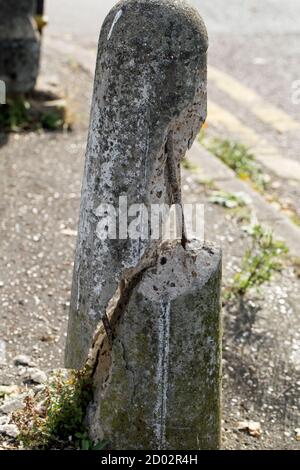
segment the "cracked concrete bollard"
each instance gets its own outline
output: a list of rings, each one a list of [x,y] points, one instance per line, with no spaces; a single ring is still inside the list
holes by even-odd
[[[122,311],[117,308],[112,318],[115,337],[111,348],[103,330],[94,346],[94,355],[91,359],[95,387],[94,400],[88,411],[88,421],[91,438],[97,441],[105,439],[113,450],[182,450],[215,449],[220,447],[221,347],[220,303],[221,261],[220,250],[213,246],[190,241],[185,250],[179,242],[172,242],[161,246],[152,267],[144,272],[139,282],[133,289],[127,304]]]
[[[185,2],[172,0],[123,0],[107,16],[100,34],[90,125],[83,182],[79,226],[74,269],[66,352],[66,367],[79,368],[87,365],[95,386],[94,400],[88,408],[87,421],[92,440],[108,439],[111,449],[185,449],[218,448],[220,437],[220,313],[219,301],[221,256],[218,249],[187,242],[184,227],[179,241],[165,243],[150,236],[128,237],[126,222],[128,207],[144,205],[137,218],[139,227],[145,227],[145,210],[149,215],[154,204],[181,204],[180,162],[197,135],[206,117],[206,67],[207,33],[199,14]],[[118,221],[116,234],[110,223],[115,215]],[[149,216],[148,235],[152,234]]]
[[[91,116],[81,200],[80,217],[74,271],[66,355],[66,366],[77,368],[84,366],[95,330],[126,272],[137,267],[153,244],[153,240],[129,239],[122,226],[117,239],[103,238],[100,203],[119,208],[119,214],[126,213],[126,207],[119,205],[119,196],[126,196],[128,206],[143,203],[148,208],[153,204],[181,203],[180,182],[180,161],[198,133],[206,117],[206,88],[207,72],[206,63],[207,35],[204,24],[196,11],[183,2],[167,0],[129,0],[118,3],[105,20],[100,35]]]
[[[24,93],[31,91],[35,85],[39,68],[40,44],[40,40],[33,17],[34,14],[35,0],[0,0],[0,80],[5,82],[7,94],[10,95]]]

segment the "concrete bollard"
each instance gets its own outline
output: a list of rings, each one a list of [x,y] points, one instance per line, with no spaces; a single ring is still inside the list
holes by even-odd
[[[119,207],[119,196],[127,197],[127,206],[144,203],[148,210],[152,204],[180,202],[180,161],[193,141],[206,117],[206,61],[207,39],[205,27],[197,12],[182,2],[152,0],[148,1],[129,0],[117,4],[105,20],[100,37],[84,176],[83,182],[78,239],[77,243],[66,354],[66,363],[68,367],[81,368],[85,363],[95,330],[126,271],[138,265],[152,244],[152,240],[133,240],[127,237],[126,229],[122,226],[117,240],[103,239],[99,229],[99,205],[107,203],[118,209],[119,213],[126,212],[126,207]]]
[[[40,49],[40,40],[33,17],[34,13],[35,0],[0,0],[0,80],[5,82],[7,95],[21,94],[28,92],[34,88],[38,74]]]
[[[117,307],[110,319],[115,339],[111,347],[103,329],[96,342],[89,363],[92,367],[95,387],[94,400],[88,411],[88,422],[91,438],[96,441],[106,439],[113,450],[181,450],[216,449],[220,447],[221,346],[220,303],[221,255],[217,247],[189,242],[185,250],[179,242],[173,242],[161,246],[154,266],[145,272],[132,292],[127,305],[121,314]]]
[[[181,205],[180,163],[206,118],[206,65],[207,35],[205,27],[197,12],[183,1],[163,0],[125,0],[118,3],[105,20],[100,36],[80,211],[66,351],[66,367],[79,368],[87,365],[94,383],[95,394],[86,416],[92,440],[108,439],[112,449],[190,449],[218,448],[220,441],[220,308],[219,304],[221,256],[219,249],[188,240],[183,218],[179,240],[163,242],[161,235],[155,238],[149,215],[154,205]],[[128,234],[127,209],[135,206],[142,207],[135,223],[139,228],[137,237]],[[111,223],[116,218],[117,226]]]

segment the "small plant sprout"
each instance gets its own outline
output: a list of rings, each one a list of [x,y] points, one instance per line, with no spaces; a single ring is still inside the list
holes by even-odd
[[[252,200],[248,197],[246,193],[238,192],[240,193],[232,193],[221,191],[213,191],[210,197],[209,196],[209,201],[213,203],[229,209],[233,209],[239,207],[244,207],[250,204]]]
[[[0,106],[0,132],[9,132],[36,131],[42,129],[50,131],[59,131],[65,129],[71,129],[71,122],[68,121],[69,117],[63,108],[58,106],[51,109],[46,109],[43,102],[36,101],[29,97],[26,99],[22,96],[13,98],[8,98],[6,104]]]
[[[229,292],[231,295],[244,297],[250,288],[257,288],[272,278],[273,274],[282,269],[282,258],[289,250],[283,242],[274,240],[273,233],[263,228],[261,225],[258,224],[251,227],[248,232],[252,238],[252,245],[245,253],[242,260],[241,269],[234,277]]]
[[[86,410],[92,396],[92,387],[89,374],[84,370],[80,371],[70,371],[66,379],[59,371],[54,375],[42,392],[38,393],[35,397],[29,396],[25,397],[25,408],[13,414],[13,420],[18,427],[19,431],[18,439],[26,448],[33,449],[44,449],[55,448],[59,449],[68,448],[72,448],[84,450],[99,450],[105,448],[105,443],[99,443],[95,445],[89,439],[86,431],[85,422]]]
[[[217,138],[211,139],[202,139],[202,144],[212,153],[221,160],[237,174],[240,179],[251,181],[255,189],[263,193],[267,188],[269,181],[269,177],[263,173],[262,168],[257,162],[253,154],[243,144]]]
[[[181,162],[182,167],[186,170],[192,172],[197,172],[199,171],[199,167],[191,162],[186,158],[184,158]]]

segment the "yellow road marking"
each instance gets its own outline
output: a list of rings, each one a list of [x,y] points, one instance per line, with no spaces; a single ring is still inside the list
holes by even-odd
[[[229,133],[234,135],[234,138],[249,147],[254,154],[257,160],[280,177],[288,179],[299,180],[300,182],[300,165],[297,161],[286,158],[280,154],[277,148],[273,146],[265,139],[260,136],[251,128],[245,125],[237,118],[232,114],[216,104],[215,102],[209,101],[208,106],[208,125],[217,126],[226,129]]]
[[[229,75],[219,70],[214,67],[210,66],[208,70],[208,78],[214,81],[218,88],[222,90],[232,98],[250,108],[251,112],[259,118],[260,120],[276,129],[278,131],[282,133],[296,130],[300,130],[300,122],[298,122],[285,112],[279,109],[265,100],[254,91]]]

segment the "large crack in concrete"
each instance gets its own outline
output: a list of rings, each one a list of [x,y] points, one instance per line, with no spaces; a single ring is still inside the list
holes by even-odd
[[[123,276],[114,295],[110,301],[105,316],[105,320],[102,319],[96,331],[86,364],[86,369],[92,380],[94,388],[94,399],[88,408],[86,417],[92,438],[98,439],[99,435],[103,436],[103,432],[101,428],[100,419],[95,419],[100,413],[100,399],[104,397],[110,381],[111,373],[113,366],[113,345],[116,340],[120,342],[122,349],[125,368],[132,376],[132,399],[133,401],[135,387],[134,372],[129,365],[126,357],[124,345],[118,336],[118,325],[125,312],[133,292],[147,270],[152,268],[156,265],[160,252],[161,243],[155,242],[147,251],[137,266],[126,271]]]

